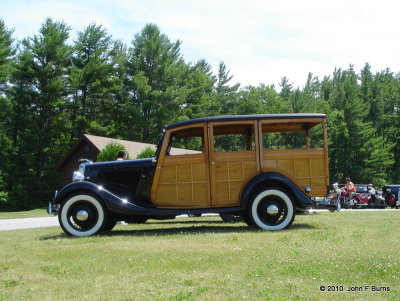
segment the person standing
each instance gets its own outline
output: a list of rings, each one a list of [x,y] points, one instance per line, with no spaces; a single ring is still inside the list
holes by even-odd
[[[115,160],[120,161],[125,160],[127,157],[127,155],[125,151],[123,150],[121,150],[118,152],[117,159]]]
[[[372,184],[369,184],[367,187],[367,189],[370,194],[370,198],[369,203],[371,203],[375,204],[377,199],[376,193],[376,189],[374,188]]]

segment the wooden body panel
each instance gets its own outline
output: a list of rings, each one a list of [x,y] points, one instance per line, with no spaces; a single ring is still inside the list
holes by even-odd
[[[326,195],[328,182],[328,178],[325,161],[325,153],[323,148],[319,148],[315,149],[298,149],[290,150],[286,149],[276,150],[264,150],[262,153],[262,172],[273,171],[284,174],[299,186],[304,192],[306,187],[310,187],[312,191],[308,194],[310,197],[315,196],[322,196]]]
[[[258,173],[256,153],[255,151],[243,151],[241,152],[215,152],[214,157],[215,163],[211,165],[212,178],[214,179],[212,182],[213,190],[213,205],[221,207],[226,206],[239,206],[240,192],[245,182]]]
[[[159,176],[157,188],[153,202],[155,205],[159,205],[173,207],[179,207],[183,206],[188,207],[206,207],[210,205],[210,194],[208,170],[208,161],[205,154],[190,154],[192,155],[165,156],[162,168],[158,169]]]

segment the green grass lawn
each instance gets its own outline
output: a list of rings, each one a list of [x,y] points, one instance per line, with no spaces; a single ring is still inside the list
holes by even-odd
[[[20,218],[40,217],[45,217],[50,216],[47,212],[47,210],[45,209],[34,209],[34,210],[15,212],[0,212],[0,219]]]
[[[299,215],[290,229],[278,232],[268,232],[253,230],[242,224],[223,224],[218,217],[180,218],[173,221],[152,221],[143,225],[119,225],[112,231],[99,236],[84,238],[68,238],[59,227],[0,232],[0,300],[400,300],[400,234],[400,211],[383,212],[319,213],[315,215]],[[385,291],[372,291],[373,287],[385,287]],[[328,291],[331,285],[344,291]],[[357,287],[359,291],[348,292],[349,286]],[[321,286],[325,288],[324,292],[319,291]]]

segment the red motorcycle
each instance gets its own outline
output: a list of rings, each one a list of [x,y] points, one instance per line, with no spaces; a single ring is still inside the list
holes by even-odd
[[[344,186],[340,188],[338,183],[334,183],[333,186],[334,190],[332,191],[328,197],[330,199],[330,203],[336,205],[338,211],[342,208],[357,208],[358,204],[358,201],[355,193],[350,198],[350,194]]]
[[[363,208],[385,208],[388,203],[388,199],[384,197],[375,190],[371,190],[371,184],[359,184],[355,185],[357,191],[350,198],[349,193],[343,185],[335,183],[333,185],[334,189],[334,193],[330,195],[331,204],[335,204],[336,201],[342,207],[347,209],[348,208],[358,209]]]

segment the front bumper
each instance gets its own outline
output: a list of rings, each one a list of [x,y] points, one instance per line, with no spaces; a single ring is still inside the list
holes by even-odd
[[[60,207],[60,204],[54,204],[54,201],[57,195],[58,191],[55,191],[55,193],[52,201],[50,202],[49,203],[47,209],[47,213],[53,215],[57,215],[59,211]]]
[[[50,201],[49,204],[47,208],[47,212],[48,214],[57,215],[59,211],[60,207],[60,205],[58,204],[52,204]]]

